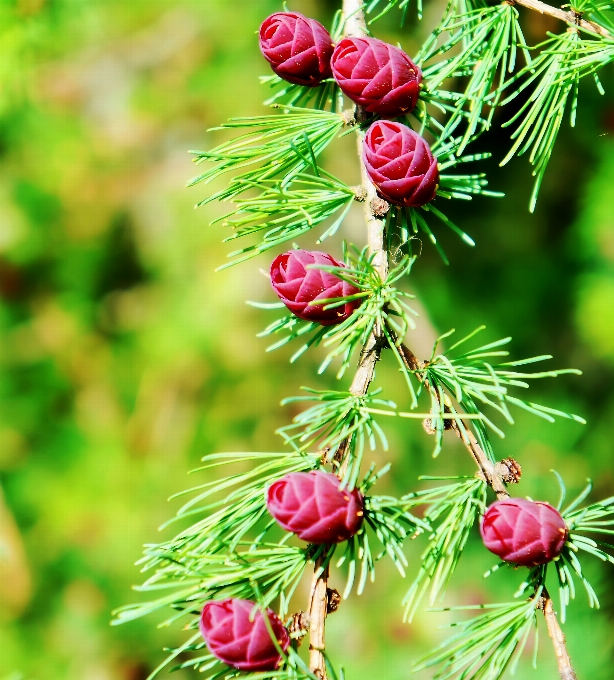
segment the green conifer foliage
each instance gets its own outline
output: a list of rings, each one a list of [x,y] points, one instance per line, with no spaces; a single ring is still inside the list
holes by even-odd
[[[499,123],[498,110],[514,108],[504,126],[511,128],[512,146],[502,163],[528,151],[536,181],[529,208],[533,210],[560,127],[568,115],[574,125],[581,80],[587,75],[601,91],[598,71],[614,60],[614,40],[605,5],[588,0],[566,12],[534,0],[490,4],[482,0],[451,0],[440,21],[414,58],[423,76],[417,108],[397,119],[428,139],[440,172],[435,198],[421,206],[391,205],[378,195],[360,158],[362,186],[349,186],[326,170],[323,160],[342,136],[353,135],[360,151],[373,116],[360,106],[352,107],[333,78],[313,88],[285,83],[277,75],[262,78],[273,91],[270,115],[233,119],[222,127],[232,138],[209,151],[194,151],[196,164],[205,168],[189,185],[201,187],[224,176],[228,185],[209,194],[198,205],[213,201],[231,204],[216,222],[231,230],[225,240],[248,243],[229,254],[229,266],[293,247],[313,229],[321,246],[342,249],[343,266],[309,265],[352,286],[351,295],[317,299],[328,310],[351,303],[355,311],[336,326],[301,319],[272,297],[252,304],[269,312],[284,311],[260,334],[274,339],[269,351],[292,346],[291,363],[318,346],[326,350],[319,372],[335,370],[339,390],[305,389],[305,395],[285,400],[303,408],[291,423],[279,429],[284,449],[277,453],[227,453],[206,455],[198,472],[203,483],[186,492],[189,498],[173,521],[183,526],[173,539],[147,547],[140,565],[149,576],[140,589],[150,600],[118,610],[117,624],[163,609],[168,615],[165,625],[179,621],[187,629],[186,640],[155,672],[166,666],[198,669],[204,678],[343,679],[331,663],[323,632],[326,620],[341,600],[361,593],[375,578],[378,560],[390,558],[401,576],[413,579],[401,607],[410,621],[419,606],[440,604],[472,531],[476,529],[493,492],[499,500],[509,498],[508,487],[519,480],[520,465],[514,460],[497,461],[496,442],[519,409],[551,422],[562,417],[583,424],[582,418],[524,398],[531,380],[580,374],[572,369],[531,369],[551,356],[509,359],[506,339],[481,345],[475,333],[455,341],[452,330],[438,339],[428,360],[420,362],[410,348],[417,315],[412,307],[412,271],[419,266],[421,249],[430,243],[446,258],[436,234],[445,226],[472,247],[475,241],[446,216],[446,202],[501,195],[489,190],[478,163],[487,157],[489,131]],[[575,678],[560,627],[575,596],[575,581],[582,583],[592,607],[599,601],[582,568],[585,558],[614,562],[604,537],[614,532],[614,497],[583,506],[590,488],[563,511],[564,485],[562,495],[559,507],[569,530],[564,550],[552,563],[513,571],[503,562],[488,573],[505,567],[515,600],[499,604],[475,603],[481,614],[459,624],[459,631],[415,667],[438,667],[435,677],[495,680],[514,667],[543,615],[554,643],[561,679]],[[341,489],[359,489],[365,500],[365,522],[345,544],[295,545],[267,513],[267,487],[284,476],[312,471],[336,472]],[[232,670],[208,651],[197,626],[205,603],[231,597],[253,600],[259,608],[272,607],[287,624],[293,641],[279,668],[258,673]],[[375,495],[378,481],[390,466],[365,467],[365,451],[387,451],[386,422],[391,418],[421,421],[434,443],[434,455],[445,455],[447,437],[459,437],[468,452],[466,477],[408,479],[408,493],[398,498]],[[377,36],[377,19],[396,12],[407,22],[408,0],[345,0],[331,28],[332,40]],[[520,28],[518,5],[547,12],[562,20],[561,33],[529,46]],[[376,363],[394,362],[407,389],[407,407],[400,408],[377,387]],[[365,208],[366,232],[340,247],[334,239],[355,202]],[[421,564],[409,564],[403,548],[410,539],[423,543]],[[342,595],[327,588],[331,570],[341,570],[347,581]],[[300,581],[312,578],[311,598],[297,610],[296,598]],[[559,587],[556,608],[547,587],[548,573]],[[311,644],[308,662],[298,647],[308,630]],[[230,472],[221,480],[210,481],[206,473],[217,467]],[[523,461],[524,473],[531,475],[531,461]]]

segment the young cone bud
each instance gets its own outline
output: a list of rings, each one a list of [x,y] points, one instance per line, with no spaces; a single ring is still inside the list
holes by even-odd
[[[270,270],[272,287],[283,303],[299,318],[326,326],[340,323],[347,319],[360,304],[358,299],[333,308],[325,309],[327,302],[321,305],[313,305],[309,303],[318,300],[328,300],[352,295],[360,292],[354,286],[332,274],[320,269],[306,269],[310,265],[323,265],[343,267],[342,263],[337,262],[333,257],[325,253],[317,251],[293,250],[279,256],[273,261]]]
[[[377,39],[376,38],[345,38],[336,47],[332,56],[332,72],[343,93],[356,103],[364,107],[366,111],[389,117],[396,117],[412,111],[417,103],[422,75],[420,70],[401,49]]]
[[[519,498],[496,501],[486,511],[481,524],[481,533],[485,546],[504,561],[518,565],[530,567],[550,562],[562,552],[568,536],[568,531],[565,521],[559,512],[547,503],[531,501]]]
[[[408,127],[399,123],[388,121],[377,121],[371,125],[366,134],[363,145],[363,159],[368,173],[380,196],[391,203],[408,207],[419,207],[431,201],[435,196],[439,180],[438,160],[433,156],[427,141]]]
[[[234,668],[244,671],[269,671],[277,669],[281,665],[282,658],[271,636],[261,611],[256,611],[252,621],[250,618],[257,603],[247,600],[231,598],[225,600],[209,602],[203,609],[200,621],[200,631],[211,653],[221,661]],[[289,635],[281,620],[268,608],[266,615],[279,646],[285,652],[290,642]]]
[[[318,21],[306,17],[299,13],[281,12],[269,16],[260,27],[260,49],[276,74],[288,82],[301,85],[316,86],[324,79],[331,77],[330,61],[333,51],[333,44],[330,34]]]
[[[309,543],[318,544],[339,543],[347,540],[359,531],[364,518],[364,504],[362,494],[356,489],[350,492],[346,489],[339,490],[340,480],[333,474],[317,470],[306,473],[290,473],[269,487],[267,493],[267,507],[270,513],[285,530],[295,533],[299,538]]]

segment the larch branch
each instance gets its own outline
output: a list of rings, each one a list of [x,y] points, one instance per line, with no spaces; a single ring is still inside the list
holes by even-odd
[[[328,585],[329,569],[328,565],[322,570],[326,555],[316,562],[310,600],[310,670],[319,678],[326,679],[325,654],[325,628],[328,605]],[[360,159],[361,181],[364,192],[364,208],[370,254],[374,255],[373,263],[383,281],[388,272],[388,256],[385,246],[385,220],[375,216],[372,206],[377,197],[376,189],[370,180],[362,159],[363,134],[357,129],[358,155]],[[463,421],[464,432],[456,422],[451,426],[470,453],[485,480],[495,493],[499,501],[510,497],[502,476],[483,450],[470,427]],[[373,378],[376,364],[386,343],[381,328],[376,327],[362,351],[358,367],[349,391],[356,396],[365,395]],[[577,680],[566,646],[565,638],[557,618],[550,596],[544,588],[544,614],[557,659],[561,680]],[[567,12],[537,0],[508,0],[512,4],[517,4],[564,21],[606,38],[614,37],[604,28],[596,23],[584,20],[578,13],[571,11]],[[360,0],[343,0],[343,11],[345,19],[344,35],[350,37],[362,37],[369,34],[364,15],[364,3]],[[401,354],[408,368],[413,371],[419,371],[422,366],[413,353],[404,345],[400,345]],[[353,114],[358,127],[365,119],[365,112],[358,105]],[[417,373],[418,380],[423,380]]]
[[[312,584],[309,616],[310,622],[310,669],[318,678],[326,679],[326,671],[324,654],[325,644],[325,628],[328,604],[327,595],[329,571],[328,566],[319,574],[322,564],[320,560],[316,565]],[[367,240],[370,254],[374,256],[373,263],[379,274],[382,281],[386,279],[388,271],[388,257],[385,247],[385,220],[379,219],[373,214],[372,201],[377,198],[376,190],[368,176],[362,160],[362,144],[363,136],[357,128],[357,141],[361,172],[361,180],[364,191],[364,208],[367,227]],[[349,390],[356,396],[365,395],[373,378],[376,364],[379,360],[384,341],[382,328],[376,326],[361,353],[357,370]],[[362,0],[343,0],[343,11],[345,19],[344,35],[350,37],[360,37],[368,35],[364,14],[364,6]],[[365,112],[357,106],[353,115],[358,125],[365,120]]]
[[[511,5],[520,5],[527,8],[545,15],[551,16],[563,21],[572,26],[576,26],[599,36],[611,39],[614,37],[606,28],[594,22],[583,19],[582,14],[574,11],[567,11],[550,5],[540,0],[508,0]]]
[[[494,465],[483,450],[474,434],[466,422],[462,421],[462,429],[451,414],[450,418],[452,422],[451,427],[467,448],[477,465],[484,479],[497,495],[498,501],[510,497],[504,481]],[[431,386],[420,371],[425,367],[405,344],[400,344],[400,354],[408,370],[414,372],[417,378],[421,382],[430,390]],[[438,394],[433,391],[435,398],[439,399]]]
[[[465,445],[478,467],[481,475],[495,493],[498,500],[504,500],[510,497],[504,480],[497,466],[493,464],[479,444],[474,434],[466,422],[461,420],[463,428],[459,427],[458,423],[453,419],[452,428]],[[542,591],[543,602],[541,606],[543,610],[549,634],[552,641],[558,664],[560,680],[577,680],[566,645],[566,640],[553,607],[553,602],[545,587]],[[401,343],[400,348],[402,357],[407,368],[416,374],[417,379],[430,389],[428,382],[424,376],[420,374],[420,370],[425,368],[410,349]]]

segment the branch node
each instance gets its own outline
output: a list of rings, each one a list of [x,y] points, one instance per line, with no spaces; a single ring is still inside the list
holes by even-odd
[[[331,449],[330,445],[317,452],[320,457],[320,461],[322,465],[326,465],[332,462],[329,456]]]
[[[433,424],[433,418],[428,418],[423,421],[423,427],[428,434],[433,435],[437,432],[437,428]],[[453,416],[443,419],[443,427],[444,431],[446,431],[454,429],[454,421]],[[444,405],[444,414],[451,414],[451,409],[447,406]],[[435,414],[431,412],[434,417],[441,418],[441,414]]]
[[[429,418],[422,420],[422,424],[425,431],[428,435],[435,435],[437,431],[435,427],[433,427],[432,420]]]
[[[354,108],[348,109],[342,112],[340,115],[345,126],[355,126],[357,122]]]
[[[333,465],[334,471],[338,470],[346,458],[346,454],[350,446],[351,442],[351,436],[342,441],[338,446],[331,460],[331,464]]]
[[[522,474],[522,467],[514,458],[507,458],[497,463],[496,462],[494,469],[496,474],[500,476],[504,483],[509,484],[515,484],[520,481]]]
[[[342,600],[340,594],[338,590],[333,588],[327,588],[327,613],[330,614],[336,612],[340,605]]]
[[[380,219],[386,216],[390,209],[390,204],[386,201],[380,197],[376,197],[371,200],[370,204],[370,208],[372,213],[374,217]]]
[[[291,623],[288,627],[288,631],[291,638],[297,641],[298,647],[302,643],[303,639],[309,630],[310,626],[310,619],[309,614],[303,611],[299,611],[293,615]]]
[[[350,189],[354,194],[354,199],[358,202],[364,202],[367,197],[367,192],[365,188],[361,185],[359,185],[350,187]]]

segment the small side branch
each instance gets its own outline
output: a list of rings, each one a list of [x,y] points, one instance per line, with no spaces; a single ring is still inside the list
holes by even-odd
[[[561,680],[577,680],[566,645],[566,640],[553,607],[553,603],[548,592],[544,586],[542,593],[543,601],[543,610],[549,634],[552,641],[558,665],[559,673]],[[496,494],[499,501],[510,497],[500,471],[490,461],[479,446],[475,437],[464,422],[468,440],[463,437],[463,433],[457,432],[464,442],[478,466],[483,477]]]
[[[509,0],[511,5],[519,5],[538,12],[561,20],[572,26],[576,26],[594,34],[611,39],[614,37],[606,28],[594,22],[588,21],[582,18],[581,14],[573,11],[566,11],[552,6],[539,0]]]
[[[477,465],[483,478],[497,495],[498,501],[510,497],[504,481],[494,465],[482,449],[477,439],[466,422],[462,421],[463,428],[453,419],[451,427],[467,448]],[[424,375],[420,373],[420,369],[424,368],[415,355],[406,345],[400,344],[400,353],[408,370],[414,372],[419,381],[423,383],[427,388],[431,389]],[[440,399],[438,394],[431,390],[436,399]]]
[[[462,421],[463,428],[459,427],[458,422],[452,421],[452,428],[465,445],[479,469],[479,474],[494,491],[498,500],[504,500],[510,497],[503,475],[505,470],[508,474],[514,472],[513,467],[514,461],[509,460],[499,464],[493,464],[480,446],[474,434],[466,422]],[[559,673],[561,680],[577,680],[566,645],[565,637],[559,623],[548,591],[544,588],[542,592],[542,602],[540,608],[543,610],[549,634],[553,644],[559,668]],[[413,352],[404,345],[400,345],[401,354],[407,368],[415,373],[416,377],[428,388],[430,388],[424,374],[420,374],[420,369],[425,369]]]

